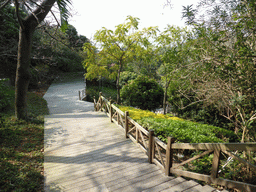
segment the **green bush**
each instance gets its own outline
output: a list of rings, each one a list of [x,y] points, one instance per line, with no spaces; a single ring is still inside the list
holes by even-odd
[[[120,84],[122,88],[125,84],[126,86],[130,80],[133,80],[137,78],[139,76],[134,72],[125,71],[121,73],[120,76]]]
[[[162,87],[153,79],[149,79],[148,77],[142,76],[138,76],[136,79],[131,81],[121,89],[121,93],[120,93],[122,100],[125,105],[128,105],[140,108],[141,109],[154,110],[160,106],[162,104],[164,92]]]
[[[233,131],[228,130],[210,125],[198,123],[190,121],[185,120],[181,121],[182,120],[162,119],[158,119],[150,117],[147,118],[143,118],[137,121],[144,127],[146,127],[149,129],[153,129],[158,137],[165,142],[167,142],[168,135],[176,138],[176,142],[195,143],[215,143],[232,142],[237,141],[237,137]]]

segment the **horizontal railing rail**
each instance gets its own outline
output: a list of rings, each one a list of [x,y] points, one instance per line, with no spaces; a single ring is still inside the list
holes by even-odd
[[[223,153],[237,160],[251,170],[256,172],[256,166],[232,152],[232,151],[255,152],[256,150],[256,142],[250,143],[175,143],[175,139],[169,136],[167,144],[163,142],[155,136],[153,130],[147,130],[140,125],[129,116],[129,112],[123,112],[118,108],[105,98],[100,93],[98,102],[94,99],[94,107],[96,111],[104,111],[110,117],[110,121],[115,123],[123,129],[125,133],[125,137],[131,139],[135,143],[147,154],[149,163],[154,163],[160,167],[168,176],[174,174],[219,185],[225,186],[229,188],[236,188],[243,191],[251,192],[256,191],[256,185],[220,178],[218,177],[221,153]],[[211,153],[213,153],[212,167],[210,175],[202,174],[183,170],[179,168],[188,163]],[[178,150],[203,150],[204,152],[191,158],[179,163],[174,163],[174,151]]]

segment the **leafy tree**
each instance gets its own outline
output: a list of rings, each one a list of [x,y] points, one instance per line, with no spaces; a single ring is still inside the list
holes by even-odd
[[[139,107],[141,109],[154,110],[159,107],[162,103],[163,97],[163,89],[154,79],[150,79],[147,77],[143,76],[139,76],[134,80],[132,80],[126,85],[121,89],[121,97],[126,105],[130,105],[135,107]]]
[[[28,87],[30,78],[30,73],[29,69],[31,56],[31,52],[32,40],[33,34],[37,26],[44,20],[46,16],[49,12],[54,4],[56,2],[60,10],[61,17],[63,29],[67,22],[66,21],[68,17],[68,13],[67,6],[70,2],[69,0],[44,0],[39,4],[34,1],[22,1],[14,0],[14,4],[16,12],[17,19],[20,27],[19,36],[18,52],[17,61],[17,67],[15,87],[15,113],[17,118],[22,119],[27,119],[27,104],[26,100]],[[23,7],[28,7],[26,17],[23,17],[20,13],[20,9]],[[13,1],[7,0],[0,4],[0,8],[2,9]]]
[[[176,81],[181,74],[185,76],[186,71],[188,62],[188,57],[189,49],[188,42],[192,35],[186,28],[182,28],[168,25],[168,27],[160,34],[156,40],[158,44],[157,49],[160,62],[162,63],[158,70],[158,72],[161,77],[162,83],[164,87],[164,98],[163,102],[164,114],[166,114],[166,107],[168,87],[172,82]]]
[[[0,48],[0,76],[4,77],[8,77],[11,81],[11,84],[14,85],[15,83],[15,75],[17,59],[17,45],[19,33],[19,26],[16,20],[15,12],[15,8],[10,5],[6,5],[1,11],[0,9],[0,39],[1,43]]]
[[[46,23],[35,31],[33,44],[32,49],[32,56],[33,58],[32,63],[35,68],[46,66],[51,70],[59,70],[67,72],[74,71],[82,71],[83,69],[81,64],[85,57],[85,55],[82,51],[83,44],[86,42],[89,42],[87,38],[83,36],[78,35],[75,28],[69,25],[66,31],[64,32],[52,25]],[[69,31],[70,27],[75,33],[70,33]]]
[[[116,80],[117,96],[117,101],[119,104],[120,98],[120,75],[126,65],[142,52],[150,46],[149,37],[156,34],[156,28],[151,27],[140,31],[138,29],[139,19],[128,16],[125,23],[117,25],[115,31],[110,30],[103,28],[94,34],[94,39],[98,45],[98,49],[94,46],[88,43],[84,45],[84,49],[88,56],[86,60],[84,61],[84,65],[87,71],[86,78],[90,80],[95,78],[104,77],[110,78]]]
[[[255,26],[256,6],[254,1],[248,0],[234,1],[230,0],[216,1],[212,0],[211,3],[204,1],[195,9],[191,6],[184,9],[184,16],[187,20],[187,24],[193,24],[197,32],[197,39],[194,46],[196,57],[195,61],[199,61],[202,73],[196,76],[197,83],[197,87],[194,91],[195,95],[203,102],[205,106],[214,106],[219,110],[220,114],[232,122],[236,132],[241,132],[241,142],[255,140],[255,130],[252,125],[255,125],[256,116],[255,105],[256,107],[255,94],[256,77],[255,58],[255,39],[256,35]],[[205,12],[208,13],[207,17],[203,17]],[[197,63],[194,67],[200,67]],[[205,10],[204,12],[200,10]]]

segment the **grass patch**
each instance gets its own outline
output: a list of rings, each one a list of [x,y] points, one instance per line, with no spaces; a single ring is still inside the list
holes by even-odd
[[[28,93],[28,112],[30,119],[28,122],[21,120],[17,120],[14,116],[14,88],[9,88],[11,99],[11,104],[9,108],[4,111],[0,112],[0,179],[0,191],[43,191],[43,178],[44,180],[43,170],[44,154],[43,156],[44,140],[44,115],[48,114],[47,102],[33,93]]]

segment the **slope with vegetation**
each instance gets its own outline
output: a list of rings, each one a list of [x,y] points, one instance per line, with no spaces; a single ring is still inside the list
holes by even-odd
[[[45,100],[34,93],[28,93],[28,109],[29,121],[17,120],[14,113],[14,88],[7,86],[1,79],[0,84],[0,93],[1,97],[0,102],[0,171],[0,189],[4,191],[43,191],[43,183],[44,179],[43,166],[44,158],[43,154],[44,144],[44,115],[48,114],[47,104]]]

